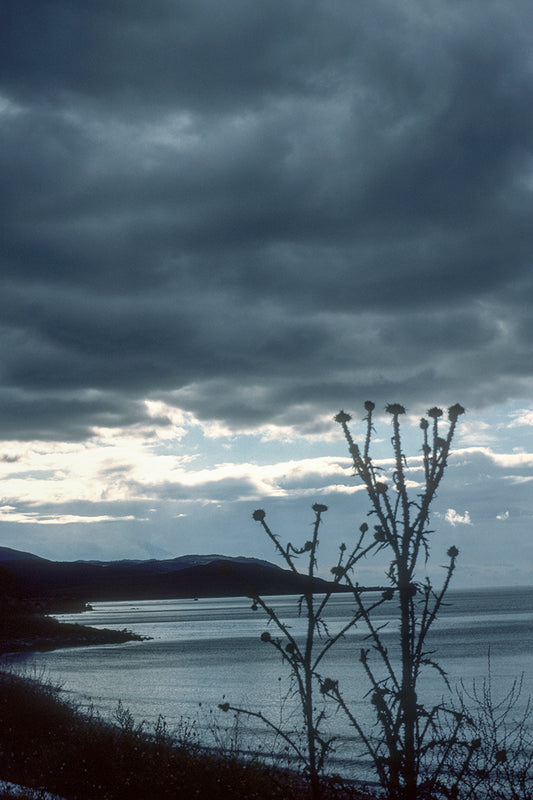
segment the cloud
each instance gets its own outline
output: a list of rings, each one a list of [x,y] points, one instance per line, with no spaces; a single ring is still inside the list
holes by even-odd
[[[473,524],[468,510],[462,515],[452,508],[449,508],[446,513],[445,519],[448,523],[454,527],[458,525],[471,525]]]
[[[529,43],[533,20],[528,4],[515,0],[512,13],[495,2],[455,10],[442,1],[431,6],[382,2],[360,9],[340,1],[303,8],[297,0],[225,7],[203,0],[190,8],[157,0],[148,14],[138,1],[117,7],[59,2],[45,12],[42,4],[25,0],[7,11],[0,50],[1,202],[4,221],[0,323],[3,383],[0,392],[0,433],[9,438],[84,441],[94,435],[94,428],[135,426],[148,420],[146,400],[170,404],[221,430],[246,431],[259,427],[324,431],[323,418],[348,401],[461,402],[478,409],[532,391],[530,342],[531,162],[528,149],[533,129]]]

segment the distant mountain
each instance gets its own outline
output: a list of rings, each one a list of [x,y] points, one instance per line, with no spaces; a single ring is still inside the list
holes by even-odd
[[[5,564],[6,562],[17,561],[30,560],[44,562],[48,560],[27,552],[13,549],[6,547],[0,547],[0,564]]]
[[[165,560],[94,562],[55,562],[8,548],[0,548],[0,567],[16,579],[17,593],[21,597],[43,599],[47,607],[57,607],[58,602],[63,603],[111,600],[160,599],[200,597],[288,594],[301,592],[308,583],[309,578],[258,559],[242,557],[227,557],[219,555],[194,555]],[[313,579],[314,592],[323,592],[330,586],[325,580]]]

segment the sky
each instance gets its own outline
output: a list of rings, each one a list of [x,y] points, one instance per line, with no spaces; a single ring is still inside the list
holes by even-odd
[[[141,0],[16,0],[0,9],[0,476],[0,544],[57,560],[173,557],[196,552],[278,559],[251,513],[261,507],[281,540],[306,541],[316,501],[327,504],[319,561],[326,576],[342,541],[349,543],[369,510],[334,415],[342,408],[352,415],[354,438],[363,435],[364,401],[376,402],[375,459],[390,457],[390,419],[383,409],[393,401],[405,405],[405,450],[415,467],[420,458],[419,419],[430,406],[464,405],[452,455],[433,508],[430,573],[439,580],[448,546],[459,547],[456,586],[533,584],[533,46],[533,8],[529,0],[310,0]],[[382,566],[370,560],[361,566],[361,582],[382,578]]]

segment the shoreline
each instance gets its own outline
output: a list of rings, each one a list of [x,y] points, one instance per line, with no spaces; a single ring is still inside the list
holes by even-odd
[[[37,614],[35,615],[13,615],[3,616],[0,620],[0,656],[14,655],[26,653],[48,651],[68,647],[80,647],[105,644],[117,644],[133,641],[142,641],[150,637],[145,637],[126,629],[118,630],[103,628],[94,628],[76,623],[60,622],[51,617]]]

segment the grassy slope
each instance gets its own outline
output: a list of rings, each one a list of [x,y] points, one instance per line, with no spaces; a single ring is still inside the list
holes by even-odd
[[[0,778],[31,787],[43,787],[68,799],[99,800],[164,800],[168,798],[203,798],[211,800],[225,800],[251,798],[277,800],[303,800],[310,795],[298,776],[256,763],[244,764],[232,757],[207,753],[194,744],[173,741],[163,727],[150,736],[126,714],[121,727],[111,725],[94,716],[85,716],[61,700],[57,689],[7,672],[0,672]],[[359,794],[331,783],[324,800],[362,798]]]

